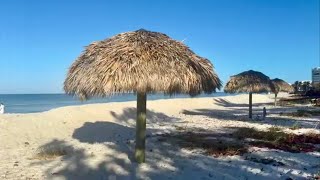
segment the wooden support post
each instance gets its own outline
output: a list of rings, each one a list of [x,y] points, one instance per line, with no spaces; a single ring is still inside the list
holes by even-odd
[[[146,93],[142,93],[138,92],[137,95],[137,111],[136,130],[136,139],[135,154],[135,158],[138,163],[144,163],[145,161],[145,149],[146,129],[146,103],[147,97]]]
[[[252,119],[252,92],[250,92],[249,95],[249,118]]]

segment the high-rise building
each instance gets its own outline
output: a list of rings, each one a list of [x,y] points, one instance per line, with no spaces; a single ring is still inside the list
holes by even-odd
[[[317,68],[312,69],[312,84],[315,85],[319,83],[320,83],[320,67],[315,67]]]

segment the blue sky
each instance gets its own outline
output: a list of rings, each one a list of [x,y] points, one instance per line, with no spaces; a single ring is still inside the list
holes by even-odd
[[[205,0],[201,1],[191,0],[160,0],[156,1],[138,0],[134,1],[80,0],[53,0],[49,1],[37,0],[10,0],[0,2],[0,93],[62,93],[62,85],[69,66],[90,42],[103,39],[122,32],[137,30],[141,28],[162,32],[177,40],[183,40],[193,50],[198,54],[207,58],[212,61],[219,76],[225,83],[229,76],[250,69],[258,70],[273,78],[278,77],[290,82],[311,79],[311,68],[319,65],[319,40],[319,0]]]

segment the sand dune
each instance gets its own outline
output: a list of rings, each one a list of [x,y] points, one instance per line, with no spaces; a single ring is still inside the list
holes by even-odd
[[[174,144],[166,141],[159,141],[158,137],[164,134],[177,133],[179,127],[189,131],[224,133],[231,127],[254,127],[258,129],[264,129],[276,125],[294,133],[319,132],[313,128],[320,119],[314,118],[294,118],[279,116],[279,112],[295,111],[298,107],[291,107],[273,108],[272,103],[272,95],[253,95],[254,109],[254,116],[257,120],[261,116],[263,107],[267,107],[269,116],[265,121],[259,120],[251,121],[247,119],[247,95],[238,95],[225,97],[177,99],[148,101],[147,132],[147,163],[139,166],[132,160],[132,153],[134,149],[136,102],[125,102],[64,107],[41,113],[23,114],[5,114],[0,116],[0,140],[2,147],[0,151],[0,179],[140,179],[231,179],[273,179],[290,177],[297,178],[307,178],[315,174],[320,167],[320,153],[291,153],[263,148],[259,148],[245,157],[271,157],[275,160],[283,162],[286,166],[276,167],[270,165],[260,164],[247,160],[242,156],[215,157],[207,156],[197,151],[181,148]],[[53,149],[62,154],[56,157],[40,158],[35,154],[47,149]],[[298,123],[304,128],[293,131],[288,128]]]

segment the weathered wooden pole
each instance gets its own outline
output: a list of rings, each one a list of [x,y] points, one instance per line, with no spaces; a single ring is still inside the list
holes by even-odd
[[[136,139],[135,154],[135,158],[138,163],[144,163],[145,161],[145,149],[146,129],[146,103],[147,97],[146,93],[137,92],[137,111],[136,130]]]
[[[252,92],[250,92],[249,95],[249,118],[252,119]]]

